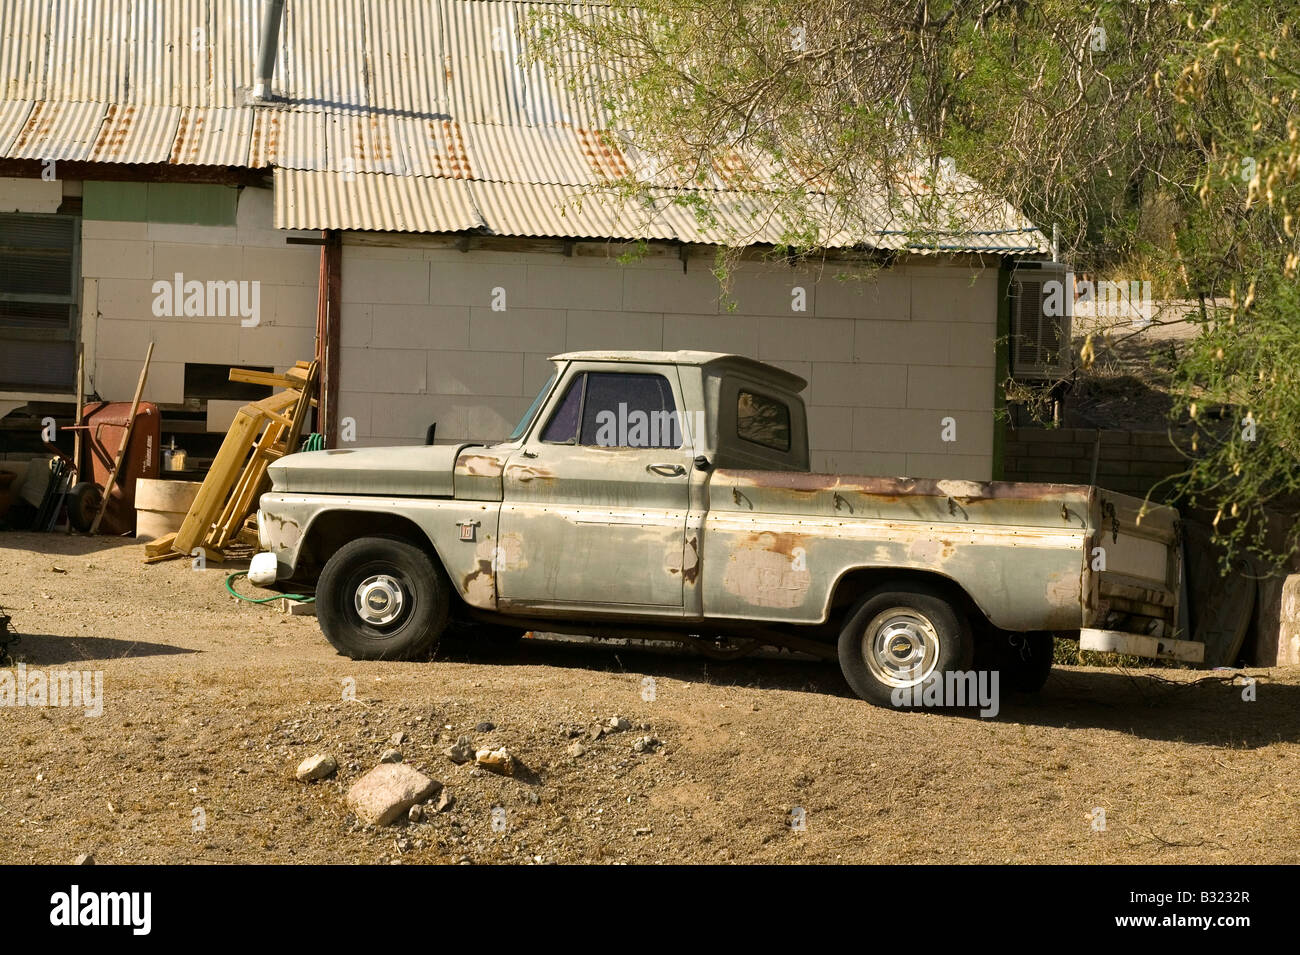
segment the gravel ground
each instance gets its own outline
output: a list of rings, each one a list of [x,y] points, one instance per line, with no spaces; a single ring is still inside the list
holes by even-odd
[[[183,560],[146,567],[139,544],[129,540],[0,533],[0,602],[23,637],[13,654],[30,669],[103,671],[103,715],[52,707],[0,708],[0,863],[65,863],[88,851],[101,863],[958,862],[1141,863],[1296,862],[1300,855],[1295,796],[1300,789],[1300,668],[1255,671],[1257,700],[1248,703],[1226,673],[1059,668],[1037,696],[1004,701],[997,719],[882,711],[854,698],[833,665],[766,657],[724,664],[636,647],[565,645],[529,639],[505,655],[444,648],[432,663],[361,663],[336,655],[312,619],[232,600],[221,582],[238,565],[197,571]],[[343,802],[348,786],[374,765],[400,731],[403,760],[443,783],[455,803],[421,822],[376,828],[359,825]],[[521,762],[514,778],[451,762],[443,751],[464,734],[478,745],[506,746]],[[318,752],[333,755],[341,766],[333,779],[303,785],[292,775],[299,761]],[[595,738],[591,728],[617,715],[634,727]],[[650,753],[634,752],[634,741],[650,734],[662,742]],[[803,810],[804,831],[790,826],[793,809]]]

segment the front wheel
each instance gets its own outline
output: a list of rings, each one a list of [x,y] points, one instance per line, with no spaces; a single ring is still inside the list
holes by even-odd
[[[450,588],[444,576],[425,551],[402,539],[376,537],[354,540],[338,550],[326,564],[318,580],[316,607],[323,634],[336,649],[355,660],[404,660],[425,656],[434,648],[447,623],[450,604]]]
[[[973,659],[973,639],[965,616],[936,590],[919,584],[902,587],[887,585],[866,594],[851,611],[838,641],[838,656],[844,676],[853,690],[862,698],[878,706],[909,709],[919,707],[925,699],[933,699],[935,694],[924,692],[938,681],[941,690],[947,672],[969,670]]]

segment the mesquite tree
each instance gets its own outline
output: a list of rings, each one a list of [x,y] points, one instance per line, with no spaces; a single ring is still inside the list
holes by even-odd
[[[920,235],[957,226],[970,209],[997,210],[1009,204],[1046,230],[1058,228],[1062,257],[1083,269],[1128,269],[1127,277],[1150,279],[1164,296],[1201,302],[1192,315],[1199,332],[1179,353],[1173,380],[1176,418],[1191,422],[1187,471],[1178,478],[1180,500],[1216,511],[1218,533],[1230,546],[1276,557],[1296,544],[1270,548],[1263,540],[1263,509],[1300,493],[1300,324],[1295,217],[1300,210],[1300,59],[1290,3],[1147,0],[914,0],[607,0],[600,4],[548,8],[528,24],[529,55],[572,76],[600,76],[593,90],[610,136],[626,132],[642,161],[613,187],[652,203],[682,202],[707,221],[711,204],[761,190],[767,217],[780,221],[781,253],[815,254],[835,236],[861,235],[887,213]],[[729,242],[736,249],[749,239],[739,228]],[[711,185],[713,191],[682,191],[688,185]]]

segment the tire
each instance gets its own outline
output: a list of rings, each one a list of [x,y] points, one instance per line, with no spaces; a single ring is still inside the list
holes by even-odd
[[[427,657],[436,646],[449,618],[450,588],[443,573],[424,550],[402,539],[374,537],[352,541],[338,550],[325,565],[318,582],[316,608],[321,629],[328,641],[341,653],[355,660],[406,660]]]
[[[839,661],[846,680],[857,695],[875,705],[897,709],[916,709],[918,704],[893,699],[895,691],[914,687],[917,694],[948,672],[972,669],[974,641],[966,618],[940,591],[922,584],[904,586],[886,585],[865,594],[849,613],[838,642]],[[899,652],[890,655],[891,646]]]
[[[997,648],[996,666],[1001,672],[1000,679],[1003,687],[1013,692],[1032,693],[1040,691],[1048,679],[1053,663],[1054,639],[1051,631],[1033,631],[1021,633],[1001,631],[996,634]]]
[[[102,500],[102,493],[99,487],[92,482],[79,482],[69,491],[66,503],[66,508],[69,521],[73,528],[80,532],[89,532]]]

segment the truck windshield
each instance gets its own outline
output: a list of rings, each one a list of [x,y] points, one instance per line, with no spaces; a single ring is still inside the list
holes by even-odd
[[[512,442],[522,437],[537,414],[541,404],[555,382],[556,376],[554,372],[542,387],[514,429],[505,441]]]

